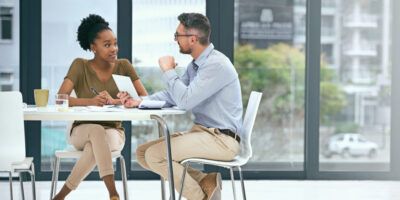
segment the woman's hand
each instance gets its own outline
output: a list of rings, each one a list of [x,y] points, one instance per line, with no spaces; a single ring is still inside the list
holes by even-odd
[[[93,105],[98,106],[102,106],[107,104],[107,97],[103,95],[98,95],[94,97],[95,98],[90,99],[90,104]]]
[[[134,99],[126,92],[119,92],[117,95],[117,97],[120,99],[121,103],[125,106],[123,107],[130,108],[137,107],[141,102],[143,100],[139,99]]]
[[[112,98],[112,97],[108,92],[104,90],[105,91],[103,91],[98,94],[104,96],[108,99],[107,100],[106,104],[109,105],[115,105],[120,104],[120,100],[118,99],[116,99]]]

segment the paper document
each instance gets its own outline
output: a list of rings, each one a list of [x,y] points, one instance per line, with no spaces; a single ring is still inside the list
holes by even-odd
[[[136,90],[135,89],[131,79],[129,78],[131,77],[118,75],[113,74],[112,76],[117,86],[118,90],[122,92],[123,91],[128,92],[130,96],[134,99],[140,99]]]
[[[141,109],[158,109],[162,108],[165,104],[166,103],[165,101],[151,100],[144,100],[139,104],[138,108]]]
[[[106,105],[102,106],[86,106],[87,111],[96,112],[120,112],[124,110],[123,106],[119,105],[121,106],[115,105]]]

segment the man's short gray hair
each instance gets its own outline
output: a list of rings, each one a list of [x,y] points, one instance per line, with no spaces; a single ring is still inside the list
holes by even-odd
[[[209,21],[207,17],[199,13],[183,13],[178,16],[178,19],[183,26],[184,26],[186,30],[194,29],[198,31],[199,33],[198,37],[199,39],[200,44],[204,45],[209,44],[211,30],[211,26]]]

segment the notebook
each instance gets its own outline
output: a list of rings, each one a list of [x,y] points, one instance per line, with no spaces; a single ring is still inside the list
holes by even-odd
[[[164,106],[166,102],[165,101],[151,100],[145,100],[147,99],[143,100],[142,101],[139,105],[138,108],[141,109],[160,109]]]

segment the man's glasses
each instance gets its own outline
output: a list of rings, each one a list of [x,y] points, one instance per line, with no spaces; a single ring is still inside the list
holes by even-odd
[[[178,37],[185,37],[194,36],[198,36],[195,34],[178,34],[176,31],[174,35],[174,40],[177,40]]]

